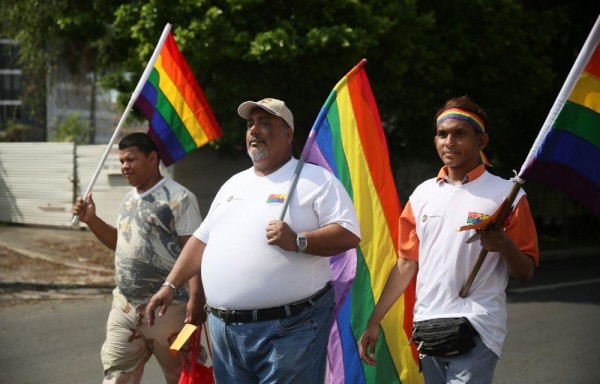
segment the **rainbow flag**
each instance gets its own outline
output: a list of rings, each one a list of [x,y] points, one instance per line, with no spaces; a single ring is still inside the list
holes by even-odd
[[[599,17],[582,50],[561,92],[558,98],[519,175],[522,178],[528,181],[541,181],[563,190],[587,206],[598,215],[600,215],[600,44],[600,17]]]
[[[160,157],[165,166],[169,166],[193,150],[221,136],[222,132],[208,103],[201,89],[169,30],[162,47],[157,48],[159,52],[148,78],[134,104],[150,122],[148,132],[158,145]]]
[[[359,357],[357,343],[365,328],[376,302],[381,294],[391,268],[397,263],[397,253],[398,221],[401,209],[390,166],[386,140],[381,124],[378,109],[364,67],[364,59],[346,75],[334,88],[321,110],[311,131],[302,155],[308,161],[318,164],[330,170],[343,184],[353,200],[361,227],[362,241],[357,249],[331,258],[332,275],[335,282],[336,302],[335,317],[329,340],[327,379],[329,383],[422,383],[416,351],[409,344],[412,325],[412,314],[415,297],[413,284],[396,303],[382,322],[382,332],[376,347],[376,357],[378,364],[374,367],[363,364]]]

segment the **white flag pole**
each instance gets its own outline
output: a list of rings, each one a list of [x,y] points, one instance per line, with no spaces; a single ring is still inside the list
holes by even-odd
[[[126,120],[149,76],[171,29],[171,24],[167,23],[164,29],[157,45],[132,95],[122,116],[119,121],[117,126],[104,152],[91,180],[82,197],[87,200],[87,195],[91,192],[108,156],[108,155]],[[72,222],[73,226],[78,223],[79,217],[73,215]]]
[[[533,160],[534,156],[542,142],[551,128],[558,114],[561,110],[575,86],[578,79],[596,48],[600,39],[600,15],[596,21],[567,77],[532,147],[527,157],[518,174],[517,179],[520,179],[520,177]]]
[[[515,182],[504,204],[505,204],[497,219],[492,230],[498,230],[512,207],[513,202],[525,181],[520,177],[524,171],[531,163],[535,154],[548,132],[551,128],[558,114],[566,102],[576,84],[577,79],[579,78],[600,40],[600,16],[599,16],[586,40],[586,41],[556,99],[521,169],[515,179]],[[459,294],[463,298],[467,296],[471,286],[488,252],[483,248],[478,258]]]

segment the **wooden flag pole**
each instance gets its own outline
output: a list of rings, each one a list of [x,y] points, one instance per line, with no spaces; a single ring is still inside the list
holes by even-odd
[[[512,209],[512,206],[517,195],[522,186],[523,180],[517,179],[514,183],[512,188],[496,220],[489,229],[495,231],[501,230],[503,222]],[[488,251],[483,247],[468,277],[459,294],[461,298],[465,298],[467,295],[487,255]]]

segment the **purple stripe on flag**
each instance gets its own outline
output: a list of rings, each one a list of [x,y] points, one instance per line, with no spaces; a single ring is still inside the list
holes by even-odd
[[[334,282],[335,294],[337,304],[334,313],[334,318],[337,318],[341,305],[346,299],[351,287],[352,282],[356,273],[356,266],[357,260],[356,249],[352,249],[330,258],[330,262],[332,278]]]
[[[600,216],[600,187],[581,175],[565,164],[555,162],[536,160],[527,170],[526,181],[538,181],[553,186],[566,192],[574,198],[579,200],[593,211],[596,215]]]
[[[335,174],[329,164],[326,160],[317,144],[315,142],[306,161],[320,166]]]
[[[147,132],[150,137],[154,140],[157,146],[159,157],[162,161],[165,166],[169,166],[179,159],[172,158],[170,153],[156,132],[151,126]]]
[[[330,332],[328,347],[328,368],[327,384],[344,384],[344,368],[342,344],[340,338],[337,318],[335,318]]]
[[[169,166],[174,162],[184,157],[186,153],[174,132],[166,121],[159,112],[155,108],[158,96],[157,91],[151,83],[147,82],[144,86],[140,95],[136,100],[135,104],[146,117],[149,121],[149,126],[154,132],[154,139],[161,149],[159,154],[165,166]]]

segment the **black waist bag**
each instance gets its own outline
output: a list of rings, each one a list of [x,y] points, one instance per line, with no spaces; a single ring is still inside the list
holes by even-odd
[[[412,340],[416,345],[420,355],[441,356],[452,356],[461,354],[469,350],[475,346],[474,336],[478,334],[466,317],[459,318],[445,318],[433,319],[414,323],[413,328]]]

